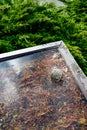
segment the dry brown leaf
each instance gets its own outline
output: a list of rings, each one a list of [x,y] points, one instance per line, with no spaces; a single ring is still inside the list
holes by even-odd
[[[59,124],[63,124],[63,120],[61,119],[59,119],[57,120]]]
[[[80,118],[78,122],[81,124],[85,124],[86,123],[86,119],[84,118]]]

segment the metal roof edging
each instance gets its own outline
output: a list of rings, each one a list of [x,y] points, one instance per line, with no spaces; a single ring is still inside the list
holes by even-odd
[[[45,44],[32,47],[27,48],[14,51],[0,54],[0,62],[12,59],[16,58],[27,55],[33,53],[44,50],[50,48],[55,47],[60,45],[61,41],[56,41],[58,42],[53,42],[49,44],[50,43]]]
[[[63,41],[61,41],[61,43],[59,47],[58,48],[58,49],[60,53],[63,57],[72,74],[75,79],[77,83],[84,95],[87,100],[87,77],[86,76],[77,63],[71,54],[68,49],[65,45]]]
[[[68,49],[65,45],[63,41],[61,40],[62,41],[58,41],[54,42],[41,45],[28,48],[24,49],[22,49],[14,51],[1,54],[0,55],[0,62],[1,62],[12,59],[27,55],[33,53],[44,50],[49,49],[54,47],[58,47],[58,50],[63,57],[72,74],[81,90],[83,93],[86,99],[87,99],[87,78],[86,76],[77,63],[71,54]]]

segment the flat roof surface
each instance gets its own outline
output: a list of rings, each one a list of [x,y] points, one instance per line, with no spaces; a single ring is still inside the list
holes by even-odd
[[[61,46],[63,48],[59,43],[59,47],[57,45],[53,45],[53,42],[49,48],[48,45],[44,46],[43,49],[38,49],[38,51],[33,50],[29,54],[11,59],[8,60],[9,56],[13,58],[9,55],[7,59],[4,54],[2,55],[1,56],[3,61],[1,62],[0,63],[0,130],[83,130],[81,129],[87,130],[87,102],[84,96],[79,87],[79,85],[72,72],[67,64],[64,58],[62,53],[61,55],[61,49],[60,51],[57,49]],[[55,82],[51,80],[51,69],[55,66],[62,70],[63,74],[62,78],[59,82]],[[13,56],[14,58],[13,53],[9,53]],[[17,50],[17,55],[19,54]],[[82,74],[84,78],[84,74],[82,73]]]

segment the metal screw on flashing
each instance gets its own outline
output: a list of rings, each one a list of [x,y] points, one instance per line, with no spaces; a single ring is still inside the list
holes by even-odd
[[[55,68],[54,66],[51,70],[51,80],[57,82],[58,82],[62,79],[63,73],[62,71],[55,66]]]

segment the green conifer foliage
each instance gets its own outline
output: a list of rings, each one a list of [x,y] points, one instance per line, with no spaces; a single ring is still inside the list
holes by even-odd
[[[87,74],[87,21],[87,1],[85,0],[75,0],[69,1],[71,0],[64,0],[62,1],[66,3],[64,7],[57,7],[52,3],[47,3],[41,4],[37,1],[33,0],[0,0],[0,53],[11,51],[28,47],[46,43],[61,40],[63,40],[79,64],[86,74]]]

